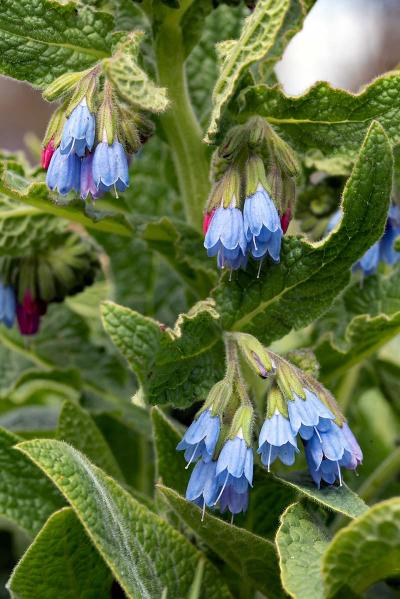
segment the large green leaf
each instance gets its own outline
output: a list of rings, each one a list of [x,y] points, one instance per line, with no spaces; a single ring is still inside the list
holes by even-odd
[[[225,329],[244,331],[255,335],[266,344],[284,336],[293,328],[297,329],[306,326],[327,309],[338,294],[349,282],[351,265],[381,236],[385,225],[391,189],[392,175],[392,155],[388,139],[380,125],[376,123],[371,126],[343,194],[343,216],[340,226],[322,241],[313,243],[294,237],[284,238],[279,265],[266,264],[260,278],[256,279],[256,266],[243,273],[239,273],[232,283],[225,277],[214,293],[217,309],[221,315],[222,325]]]
[[[206,138],[207,141],[211,142],[217,133],[222,112],[233,93],[242,74],[255,62],[265,57],[269,51],[274,45],[283,23],[290,4],[290,0],[258,0],[254,12],[245,20],[239,40],[229,43],[229,47],[225,44],[224,49],[220,48],[224,55],[219,76],[213,91],[213,108],[211,119]]]
[[[309,474],[305,472],[293,472],[284,477],[279,477],[280,481],[300,492],[300,496],[304,496],[312,501],[329,509],[343,514],[351,518],[355,518],[367,511],[368,507],[362,499],[345,484],[341,486],[328,486],[318,489]]]
[[[326,380],[333,378],[367,357],[377,350],[400,332],[400,270],[396,269],[388,276],[378,275],[366,277],[362,285],[358,282],[349,287],[323,319],[318,327],[320,343],[315,350],[321,367],[321,376]],[[321,333],[326,334],[321,339]]]
[[[91,8],[70,2],[63,4],[47,0],[2,0],[0,16],[0,73],[18,79],[29,81],[33,85],[43,87],[59,76],[68,71],[79,71],[89,67],[100,59],[109,55],[111,43],[110,35],[113,27],[113,17],[109,14],[95,11]]]
[[[333,597],[346,585],[356,592],[364,592],[371,584],[389,577],[400,575],[400,498],[394,498],[375,505],[365,513],[338,532],[326,550],[323,559],[322,570],[326,597]]]
[[[19,449],[44,471],[53,481],[70,503],[92,541],[129,597],[160,598],[165,588],[170,597],[185,597],[191,586],[194,571],[201,555],[186,539],[160,518],[143,506],[113,480],[92,464],[77,450],[59,441],[51,440],[34,440],[19,444]],[[217,571],[208,561],[205,565],[203,583],[210,598],[230,597],[229,592],[220,579]]]
[[[102,434],[89,414],[77,404],[66,400],[63,405],[59,419],[57,434],[58,438],[68,443],[85,454],[91,461],[102,469],[111,476],[119,480],[123,480],[123,476],[114,456]]]
[[[13,597],[23,599],[34,599],[38,597],[42,599],[70,599],[74,597],[84,599],[109,596],[112,580],[110,572],[85,533],[81,524],[71,508],[64,508],[50,517],[14,570],[7,586]]]
[[[30,534],[36,534],[50,515],[61,507],[64,503],[61,497],[54,487],[32,463],[31,461],[17,451],[14,447],[20,440],[20,438],[0,428],[0,514],[15,523]]]
[[[137,376],[147,400],[152,404],[170,403],[182,407],[204,398],[213,383],[222,378],[224,366],[221,333],[219,327],[219,317],[211,301],[197,303],[187,314],[180,315],[173,330],[130,309],[106,301],[101,308],[104,326],[114,343],[125,357]]]
[[[281,525],[277,533],[276,542],[280,558],[280,563],[282,583],[287,592],[296,599],[325,599],[322,584],[322,579],[320,571],[320,563],[321,557],[328,544],[328,537],[316,520],[305,507],[297,503],[288,507],[281,517]]]
[[[203,522],[201,518],[201,511],[199,507],[187,501],[173,490],[163,486],[158,486],[161,492],[178,516],[216,552],[226,563],[242,577],[246,579],[267,596],[272,599],[284,596],[279,580],[277,557],[273,543],[246,530],[227,523],[207,512]]]
[[[297,151],[304,156],[308,165],[335,174],[348,174],[351,163],[355,160],[360,145],[372,121],[377,120],[385,129],[392,143],[397,145],[400,140],[400,72],[394,72],[378,78],[358,95],[339,89],[332,88],[330,84],[323,82],[317,83],[303,95],[294,97],[286,96],[280,87],[268,87],[264,85],[253,86],[244,91],[240,99],[241,105],[240,119],[246,120],[252,114],[262,115],[271,123],[279,134]]]

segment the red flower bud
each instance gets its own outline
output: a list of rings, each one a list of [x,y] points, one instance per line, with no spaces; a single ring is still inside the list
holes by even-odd
[[[55,151],[55,145],[54,147],[53,137],[49,142],[46,147],[42,149],[41,160],[41,164],[42,168],[47,170],[48,167],[50,163],[52,157]]]
[[[27,290],[24,295],[22,304],[18,304],[16,310],[18,325],[22,335],[33,335],[37,333],[39,329],[41,315],[45,314],[47,308],[47,304],[41,300],[37,300],[33,299],[29,291]]]
[[[284,234],[285,234],[289,226],[292,216],[291,210],[292,209],[288,208],[285,213],[281,216],[280,221],[281,219],[281,226]]]
[[[213,217],[215,212],[215,208],[209,213],[206,212],[204,215],[203,222],[203,232],[205,236],[207,232],[211,221]]]

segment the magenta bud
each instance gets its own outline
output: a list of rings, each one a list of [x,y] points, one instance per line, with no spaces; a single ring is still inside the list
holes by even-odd
[[[41,165],[43,169],[47,170],[49,166],[52,157],[55,151],[55,148],[53,138],[52,138],[48,143],[42,150],[41,159]]]
[[[209,213],[206,212],[204,215],[203,222],[203,232],[205,236],[207,232],[211,221],[213,217],[215,212],[215,208]]]
[[[27,290],[24,295],[22,304],[18,304],[16,311],[19,329],[22,335],[33,335],[37,333],[39,329],[41,315],[45,314],[47,309],[47,304],[40,300],[36,300],[32,298],[31,293]]]
[[[282,215],[280,219],[281,223],[281,227],[284,234],[285,234],[289,226],[292,216],[291,210],[289,207],[283,215]]]

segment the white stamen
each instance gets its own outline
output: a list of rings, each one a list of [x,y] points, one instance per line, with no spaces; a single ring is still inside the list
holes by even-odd
[[[232,268],[230,269],[229,282],[231,282],[232,278]]]
[[[231,519],[230,524],[233,525],[234,516],[233,512],[231,515]]]
[[[114,182],[114,187],[115,195],[116,199],[119,199],[118,193],[116,187],[115,183]]]
[[[258,250],[256,243],[256,238],[254,234],[253,237],[253,241],[255,249]]]
[[[200,442],[198,442],[193,452],[189,461],[185,467],[185,469],[188,469],[193,460],[195,455]]]
[[[322,443],[322,440],[318,430],[317,429],[315,425],[314,428],[314,429],[317,435],[320,442]]]
[[[268,460],[268,464],[267,471],[270,472],[270,464],[272,448],[272,446],[270,443],[269,451]]]
[[[257,278],[258,279],[260,278],[260,274],[263,260],[260,260],[258,269]]]
[[[222,488],[216,500],[213,505],[215,506],[218,502],[219,501],[226,486],[229,474],[228,470],[226,476],[226,477]]]
[[[204,521],[205,511],[206,504],[204,499],[203,503],[202,514],[201,521],[202,523]]]
[[[337,464],[339,479],[339,485],[341,486],[343,485],[342,480],[340,467],[338,462],[337,460]]]

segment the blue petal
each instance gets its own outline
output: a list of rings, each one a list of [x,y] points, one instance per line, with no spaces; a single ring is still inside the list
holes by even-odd
[[[47,173],[46,180],[48,187],[52,190],[58,189],[59,192],[62,196],[68,193],[73,189],[79,192],[80,182],[80,172],[81,160],[74,154],[62,155],[59,147],[52,157]]]
[[[259,448],[263,443],[267,442],[275,446],[281,446],[289,442],[295,447],[297,447],[296,441],[289,419],[284,416],[277,410],[271,418],[267,418],[264,423],[261,430],[259,440]]]
[[[361,269],[366,276],[370,275],[376,272],[379,262],[379,252],[380,244],[378,240],[374,245],[370,247],[360,260],[354,265],[354,269]]]
[[[333,422],[331,428],[326,432],[321,432],[320,434],[322,442],[322,447],[324,455],[328,460],[336,461],[340,460],[343,456],[344,450],[344,440],[339,427]]]
[[[236,436],[233,440],[229,439],[226,441],[218,459],[216,472],[221,482],[221,476],[219,476],[227,471],[233,476],[239,478],[243,473],[246,459],[247,445],[244,439]]]
[[[332,215],[330,219],[326,228],[326,234],[330,233],[339,223],[341,221],[342,215],[342,211],[343,210],[339,209]]]
[[[295,460],[295,453],[300,451],[299,450],[289,443],[287,443],[279,448],[279,458],[281,462],[285,465],[290,466],[294,464]]]
[[[266,442],[261,445],[257,451],[257,453],[261,454],[261,460],[264,465],[268,467],[274,462],[277,457],[279,453],[279,447],[273,446],[267,442]]]
[[[186,499],[193,501],[202,496],[206,489],[208,494],[213,488],[215,476],[215,471],[216,463],[214,462],[205,463],[200,460],[195,466],[192,472],[186,492]]]
[[[317,469],[319,468],[324,456],[321,441],[318,435],[315,433],[311,439],[305,443],[305,448],[307,460],[309,464],[311,463],[314,468]]]
[[[244,229],[247,241],[249,241],[254,237],[252,236],[258,237],[263,227],[274,233],[280,226],[280,219],[276,207],[265,189],[260,187],[253,195],[246,198],[244,206]]]
[[[213,253],[209,253],[209,257],[210,256],[216,255],[218,251],[218,247],[223,230],[226,225],[227,220],[226,213],[226,209],[221,207],[216,210],[212,219],[209,225],[205,238],[204,243],[204,247]]]
[[[246,511],[248,506],[248,492],[244,493],[236,493],[232,487],[226,487],[222,493],[220,500],[220,508],[222,513],[228,509],[233,514],[235,514]]]
[[[351,453],[354,456],[358,463],[362,463],[363,456],[362,451],[356,439],[351,430],[345,421],[342,426],[342,430],[343,442],[345,449]]]

